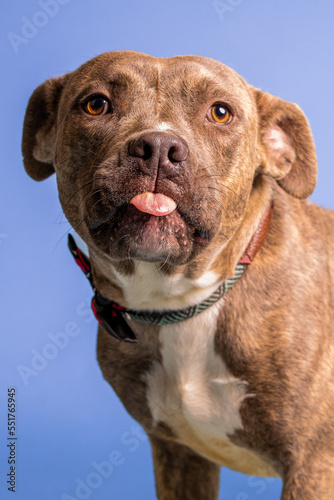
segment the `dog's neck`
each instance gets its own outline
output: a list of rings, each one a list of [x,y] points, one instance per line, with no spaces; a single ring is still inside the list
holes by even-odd
[[[193,279],[187,277],[181,272],[170,275],[163,274],[159,268],[159,264],[140,261],[135,263],[135,272],[131,275],[124,275],[120,273],[114,268],[111,269],[116,280],[118,286],[122,289],[126,303],[133,309],[146,310],[176,309],[186,307],[191,304],[199,303],[212,293],[218,286],[221,280],[220,275],[214,270],[206,270],[199,278]]]
[[[99,292],[106,298],[114,301],[130,309],[145,310],[178,309],[201,302],[211,295],[223,280],[233,276],[235,268],[257,229],[271,202],[272,190],[268,184],[268,189],[254,190],[241,223],[234,235],[228,243],[221,247],[211,249],[210,260],[206,255],[204,260],[197,259],[196,263],[192,262],[189,266],[185,265],[176,267],[167,273],[163,272],[162,264],[139,261],[132,262],[132,272],[124,272],[115,263],[91,250],[90,254],[94,281]]]

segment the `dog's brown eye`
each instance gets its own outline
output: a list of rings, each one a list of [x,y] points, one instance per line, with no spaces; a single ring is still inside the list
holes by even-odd
[[[110,109],[110,105],[108,100],[101,96],[94,96],[85,103],[84,108],[87,113],[94,116],[101,115],[107,113]]]
[[[220,124],[224,124],[228,123],[231,119],[232,118],[232,114],[231,113],[227,107],[221,104],[214,104],[210,109],[209,113],[211,120],[215,122]]]

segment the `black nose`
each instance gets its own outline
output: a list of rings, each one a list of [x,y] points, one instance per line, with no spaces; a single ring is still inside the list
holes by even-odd
[[[181,139],[174,135],[160,132],[153,132],[144,134],[129,143],[128,151],[130,156],[136,159],[138,165],[143,172],[150,174],[155,174],[159,169],[159,175],[172,176],[179,174],[184,167],[184,163],[187,159],[188,155],[188,150],[187,146]]]

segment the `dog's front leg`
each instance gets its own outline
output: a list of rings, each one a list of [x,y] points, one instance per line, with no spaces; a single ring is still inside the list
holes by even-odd
[[[322,461],[316,465],[309,459],[306,464],[301,467],[290,470],[285,478],[284,483],[281,500],[333,500],[334,496],[334,471],[333,466],[328,459],[328,457],[324,457]]]
[[[208,460],[195,453],[187,447],[176,443],[159,439],[151,436],[150,438],[152,449],[155,473],[157,496],[159,500],[214,500],[218,499],[219,485],[220,467]]]

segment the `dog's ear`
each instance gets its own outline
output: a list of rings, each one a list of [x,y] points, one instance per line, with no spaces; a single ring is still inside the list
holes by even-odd
[[[261,172],[276,179],[279,185],[288,193],[296,198],[305,199],[312,193],[315,187],[317,178],[317,162],[314,143],[310,126],[304,114],[298,105],[282,100],[268,93],[253,88],[259,113],[261,141],[264,148],[264,156],[261,168]]]
[[[55,172],[53,164],[57,116],[60,97],[68,75],[62,77],[50,79],[36,89],[30,98],[26,112],[23,128],[22,149],[24,165],[27,173],[36,181],[40,181],[45,179]]]

